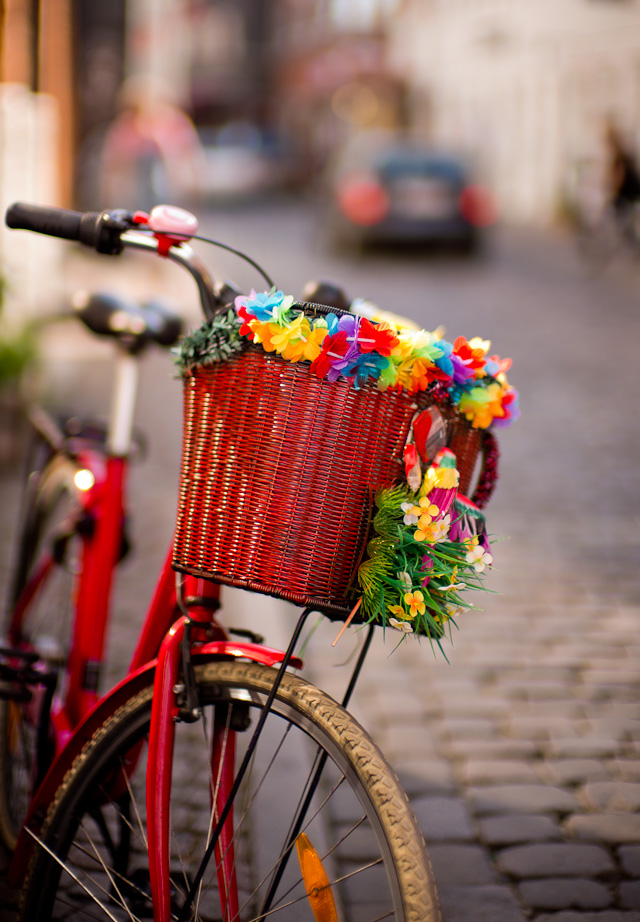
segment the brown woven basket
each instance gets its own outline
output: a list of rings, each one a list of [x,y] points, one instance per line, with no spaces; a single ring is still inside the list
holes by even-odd
[[[471,488],[476,480],[476,468],[481,461],[482,435],[481,430],[475,428],[454,410],[447,413],[447,444],[456,456],[456,464],[460,477],[458,491],[466,496],[471,496]]]
[[[374,384],[357,389],[344,378],[332,384],[312,374],[308,363],[290,363],[253,345],[229,361],[200,368],[185,376],[183,454],[173,565],[178,570],[236,586],[262,592],[342,616],[350,607],[347,597],[365,549],[373,495],[379,487],[400,483],[404,476],[403,452],[414,413],[429,402],[428,396],[378,390]]]

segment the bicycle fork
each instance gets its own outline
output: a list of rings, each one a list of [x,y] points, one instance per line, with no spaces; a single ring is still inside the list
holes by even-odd
[[[169,823],[175,729],[176,722],[197,720],[200,716],[196,685],[191,658],[192,641],[198,643],[198,653],[210,656],[239,656],[267,665],[280,667],[272,688],[266,701],[237,774],[235,773],[236,733],[249,727],[248,715],[236,711],[231,703],[221,702],[215,706],[211,750],[210,794],[212,817],[207,848],[183,905],[176,911],[179,922],[186,920],[197,897],[202,879],[210,860],[214,856],[224,922],[233,922],[239,918],[239,904],[235,865],[233,804],[287,666],[302,668],[302,662],[292,654],[311,609],[305,609],[301,615],[286,653],[268,648],[260,644],[220,640],[206,642],[206,634],[211,625],[211,612],[195,609],[202,620],[184,616],[177,621],[166,635],[159,653],[155,676],[150,729],[147,781],[148,848],[151,889],[155,922],[171,922],[171,896]],[[316,769],[305,801],[293,827],[285,854],[290,855],[293,844],[305,838],[299,834],[324,766],[322,759]],[[353,692],[373,636],[373,626],[370,626],[342,702],[345,708]],[[267,913],[284,866],[275,875],[261,912]]]
[[[191,644],[196,641],[199,653],[211,656],[240,656],[263,664],[281,666],[273,690],[266,703],[239,772],[235,775],[235,749],[236,733],[243,714],[234,715],[233,708],[224,702],[216,706],[211,746],[211,803],[214,828],[210,829],[208,847],[186,899],[178,912],[178,919],[186,918],[197,895],[202,877],[211,858],[215,857],[218,882],[224,922],[238,919],[239,903],[235,871],[233,802],[284,671],[290,665],[300,668],[303,663],[292,654],[307,613],[303,616],[286,653],[255,644],[223,640],[207,642],[207,630],[211,625],[211,611],[196,610],[178,620],[167,633],[160,649],[155,676],[150,727],[146,792],[147,808],[149,872],[155,922],[170,922],[172,915],[172,889],[170,865],[170,807],[176,722],[197,720],[200,716],[191,656]]]

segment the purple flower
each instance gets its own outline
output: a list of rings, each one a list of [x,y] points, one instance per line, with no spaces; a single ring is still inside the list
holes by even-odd
[[[348,376],[349,372],[347,370],[357,357],[359,352],[355,343],[348,346],[344,355],[335,358],[328,352],[331,364],[331,368],[327,376],[327,380],[334,382],[338,380],[341,376]]]
[[[453,379],[456,384],[465,384],[469,379],[473,379],[475,374],[473,369],[466,364],[457,354],[453,353],[450,357],[453,367]]]
[[[502,403],[504,413],[504,417],[494,417],[492,424],[498,428],[503,428],[509,426],[512,422],[520,417],[521,413],[519,406],[519,396],[516,388],[509,388],[503,398]]]
[[[340,330],[346,332],[348,340],[351,342],[357,340],[357,336],[359,331],[360,323],[361,318],[356,315],[346,314],[339,319],[338,326]]]

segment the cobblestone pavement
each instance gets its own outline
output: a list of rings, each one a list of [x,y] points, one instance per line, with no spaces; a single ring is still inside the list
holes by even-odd
[[[389,260],[329,266],[334,275],[349,276],[352,291],[382,291],[379,301],[409,315],[431,328],[446,314],[448,335],[489,335],[497,352],[514,356],[513,381],[522,393],[523,419],[501,437],[503,476],[488,511],[490,531],[509,539],[495,546],[496,565],[482,612],[466,613],[447,651],[449,665],[425,643],[407,641],[391,655],[395,638],[377,636],[351,709],[378,741],[406,787],[427,841],[446,922],[640,922],[640,586],[638,578],[640,515],[636,370],[640,323],[637,274],[626,265],[601,278],[589,278],[575,261],[564,238],[513,235],[503,241],[487,264],[420,267]],[[153,445],[148,462],[132,471],[132,487],[136,502],[137,562],[124,565],[116,602],[117,624],[111,638],[112,679],[119,675],[164,550],[174,512],[179,394],[162,356],[148,360],[139,413]],[[348,670],[335,666],[349,659],[359,636],[350,630],[335,650],[330,649],[337,626],[324,622],[315,633],[307,656],[307,675],[340,698]],[[283,643],[292,612],[286,605],[230,591],[231,618],[249,626],[258,624],[272,643]],[[75,340],[54,341],[58,364],[66,352],[76,357],[75,371],[57,380],[58,396],[98,394],[107,375],[100,347],[79,362]],[[231,215],[230,230],[262,240],[269,257],[277,244],[265,233],[274,217]],[[18,503],[10,470],[0,480],[0,495],[6,523],[12,522]],[[291,241],[308,230],[296,211],[291,217]],[[9,560],[9,526],[2,533],[2,580]],[[313,256],[300,255],[301,281],[310,276]],[[4,894],[4,919],[11,919],[11,894]],[[91,388],[77,387],[90,368]]]

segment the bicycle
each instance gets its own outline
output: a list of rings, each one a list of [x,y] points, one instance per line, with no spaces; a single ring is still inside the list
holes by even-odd
[[[584,201],[576,203],[572,224],[578,250],[580,254],[594,271],[602,270],[615,259],[623,255],[634,260],[640,256],[640,205],[636,202],[629,202],[623,207],[610,202],[591,201],[586,196]]]
[[[281,584],[234,574],[234,564],[212,577],[207,561],[176,560],[176,541],[158,582],[127,677],[83,715],[76,730],[59,739],[58,753],[34,796],[11,863],[11,882],[22,883],[21,919],[69,918],[70,910],[117,919],[207,918],[238,920],[277,918],[431,920],[439,919],[437,896],[423,838],[396,776],[368,734],[346,711],[375,628],[370,623],[341,705],[291,671],[303,666],[294,653],[309,614],[316,610],[342,621],[347,615],[343,599],[315,598],[312,588],[290,590],[286,572]],[[85,215],[16,204],[8,213],[9,225],[77,240],[105,254],[117,255],[126,247],[158,253],[186,267],[196,280],[210,334],[236,294],[228,285],[216,287],[186,241],[197,236],[193,217],[173,208],[148,215],[119,212]],[[304,606],[286,651],[272,650],[251,632],[234,641],[218,620],[219,584],[225,582],[291,599]],[[193,543],[188,529],[232,508],[230,495],[196,514],[182,494],[181,543],[189,549]],[[9,677],[26,687],[47,670],[46,656],[35,649],[25,656],[24,680],[15,668]],[[186,388],[185,452],[199,465],[204,455],[191,433],[195,386]],[[485,502],[495,479],[496,445],[487,439],[479,489]],[[208,434],[218,440],[219,453],[241,458],[241,444],[224,442],[221,431],[234,410],[224,408]],[[415,413],[413,401],[400,402],[405,419],[394,438],[396,447],[406,444]],[[111,510],[111,562],[122,547],[121,506]],[[370,525],[371,509],[355,518],[354,555],[362,559],[362,543]],[[185,786],[200,796],[199,809],[186,814],[182,799]],[[114,455],[121,470],[126,449],[123,443]],[[276,550],[281,537],[273,528],[269,533]],[[450,502],[456,488],[440,489]],[[209,338],[209,347],[219,350],[221,341]],[[442,426],[432,426],[439,446]],[[205,399],[205,417],[216,401]],[[472,463],[479,447],[473,433]],[[463,515],[479,520],[468,506]],[[314,304],[321,317],[331,312]],[[241,490],[248,486],[235,472]],[[281,375],[275,391],[285,389]],[[68,669],[78,667],[72,654]],[[146,788],[145,804],[137,792]],[[366,417],[363,430],[374,428]],[[373,394],[375,407],[385,405]]]

